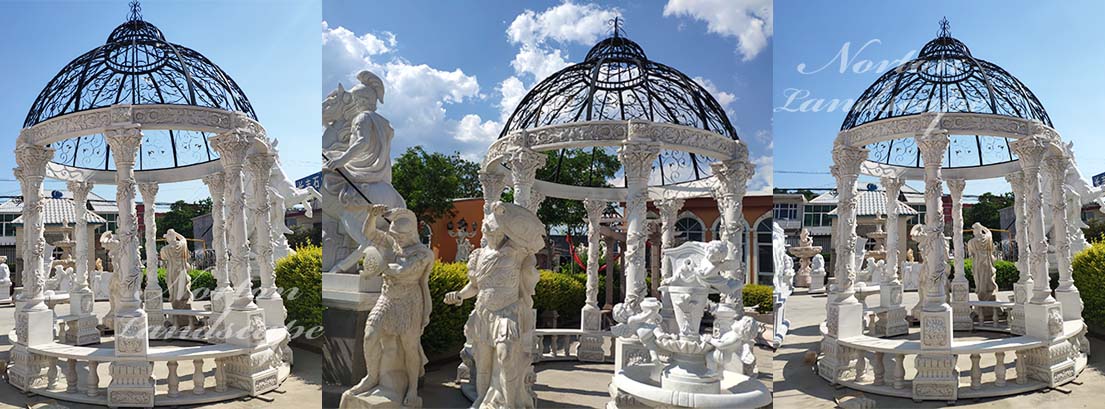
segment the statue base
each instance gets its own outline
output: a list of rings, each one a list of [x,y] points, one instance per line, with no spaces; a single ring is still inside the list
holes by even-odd
[[[1025,314],[1024,304],[1028,301],[1028,286],[1024,283],[1014,283],[1014,293],[1013,297],[1014,305],[1009,317],[1010,329],[1013,334],[1022,335],[1026,335]]]
[[[418,408],[422,407],[420,398],[410,406],[405,406],[402,401],[403,397],[401,394],[381,388],[377,388],[361,394],[354,395],[347,391],[342,394],[339,409],[395,409]]]
[[[282,299],[273,297],[275,298],[257,298],[255,301],[258,306],[264,311],[264,320],[267,328],[284,328],[287,312]]]
[[[1047,346],[1031,350],[1025,355],[1028,378],[1048,384],[1051,387],[1056,387],[1073,379],[1076,375],[1075,362],[1070,358],[1073,351],[1071,343],[1064,341],[1056,341]]]
[[[1072,287],[1070,291],[1064,291],[1056,290],[1053,295],[1062,306],[1062,312],[1064,321],[1078,320],[1082,319],[1083,303],[1077,288]]]
[[[826,272],[822,269],[817,270],[813,270],[810,275],[810,279],[808,291],[809,294],[819,294],[825,292],[825,282]]]
[[[112,362],[110,368],[112,380],[107,389],[108,407],[154,407],[155,386],[152,377],[152,364],[140,357],[130,360]]]
[[[263,394],[276,389],[280,384],[279,369],[270,365],[275,359],[273,350],[264,348],[247,355],[235,356],[227,360],[226,380],[231,387],[244,390],[255,396]]]
[[[971,310],[968,304],[969,300],[969,284],[967,281],[957,282],[951,282],[951,295],[953,314],[953,329],[957,331],[968,331],[973,330],[974,323],[970,316]]]
[[[29,389],[46,387],[48,382],[47,370],[49,366],[49,361],[47,357],[30,352],[26,347],[50,343],[54,341],[54,314],[52,310],[28,311],[17,309],[15,314],[16,322],[15,331],[16,335],[15,344],[11,352],[11,358],[12,366],[9,371],[8,376],[9,381],[14,386],[25,391]]]

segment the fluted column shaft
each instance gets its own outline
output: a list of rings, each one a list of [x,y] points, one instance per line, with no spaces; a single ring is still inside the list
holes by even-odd
[[[75,227],[75,249],[74,255],[76,264],[75,271],[77,281],[74,287],[77,293],[90,291],[88,247],[89,243],[86,218],[87,210],[87,197],[94,185],[90,182],[69,181],[66,188],[72,193],[76,218]]]
[[[830,302],[842,304],[853,304],[859,302],[854,296],[854,286],[856,274],[856,268],[853,253],[857,241],[856,226],[856,196],[855,183],[858,177],[859,167],[867,157],[868,153],[867,149],[841,145],[836,145],[833,151],[833,157],[834,163],[831,168],[831,172],[837,182],[838,202],[837,212],[838,218],[835,241],[835,271],[836,283],[829,289],[834,295],[830,296]]]
[[[634,129],[631,125],[629,138],[618,151],[618,157],[625,170],[627,193],[625,212],[626,222],[626,244],[623,262],[625,269],[626,280],[624,301],[635,311],[646,290],[645,279],[647,275],[645,253],[647,201],[648,197],[647,186],[652,164],[660,150],[659,144],[646,140],[635,140],[633,134]]]
[[[243,130],[234,130],[210,138],[211,145],[219,154],[224,171],[226,186],[225,194],[227,226],[227,248],[229,255],[228,271],[236,294],[232,306],[233,310],[253,310],[258,308],[254,302],[252,296],[248,257],[249,257],[249,244],[245,219],[246,210],[242,182],[244,160],[254,138]]]
[[[1029,263],[1028,268],[1033,277],[1032,295],[1030,302],[1034,304],[1048,304],[1055,301],[1051,294],[1048,281],[1047,238],[1045,237],[1040,175],[1040,168],[1043,157],[1049,146],[1050,141],[1045,135],[1036,135],[1031,137],[1019,139],[1010,145],[1018,157],[1024,174],[1027,220],[1028,229]]]
[[[119,259],[120,272],[114,274],[121,274],[121,281],[126,289],[118,303],[119,309],[115,311],[116,316],[136,316],[141,314],[139,300],[141,269],[135,207],[135,183],[133,167],[141,144],[142,132],[137,126],[111,129],[105,131],[105,138],[112,152],[116,166],[116,200],[119,211],[118,221]]]
[[[255,243],[251,243],[256,250],[261,286],[260,299],[281,299],[275,285],[272,234],[272,227],[270,223],[270,206],[268,181],[271,170],[275,163],[275,155],[271,153],[258,153],[248,157],[248,166],[253,178],[253,192],[254,204],[252,220],[256,220],[255,231]]]
[[[897,284],[901,282],[898,273],[900,269],[898,258],[900,245],[899,218],[897,206],[900,190],[904,183],[903,179],[899,178],[883,177],[881,183],[885,189],[886,199],[886,230],[887,234],[886,245],[886,260],[883,278],[883,283],[892,283]]]
[[[24,143],[18,141],[15,154],[18,167],[12,171],[20,183],[23,200],[22,215],[24,222],[23,269],[22,273],[24,290],[22,297],[25,302],[23,311],[41,311],[49,309],[44,301],[45,282],[48,272],[44,271],[43,260],[46,242],[44,236],[43,213],[44,202],[41,197],[41,189],[44,178],[46,164],[53,158],[54,149]]]

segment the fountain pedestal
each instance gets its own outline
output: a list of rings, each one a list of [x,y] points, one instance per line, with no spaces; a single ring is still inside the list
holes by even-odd
[[[794,284],[795,287],[814,288],[823,288],[823,282],[814,284],[811,274],[814,270],[811,267],[812,258],[816,255],[820,254],[822,250],[822,246],[805,246],[803,247],[792,247],[788,249],[789,253],[799,259],[799,270],[796,272]],[[819,279],[825,279],[822,274]]]

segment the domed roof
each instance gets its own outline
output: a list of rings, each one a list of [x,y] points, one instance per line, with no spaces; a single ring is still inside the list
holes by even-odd
[[[567,67],[540,82],[519,103],[505,125],[500,137],[517,130],[574,122],[641,119],[659,123],[677,124],[709,130],[737,140],[738,136],[722,107],[702,86],[678,70],[648,59],[644,51],[638,44],[623,36],[615,28],[614,35],[599,42],[589,51],[583,62]]]
[[[229,75],[201,54],[189,48],[169,42],[158,28],[142,19],[140,6],[133,0],[129,18],[111,32],[104,44],[72,60],[42,90],[31,107],[23,127],[30,127],[53,118],[77,112],[121,104],[141,105],[148,104],[188,105],[244,113],[256,121],[256,115],[247,97]],[[135,170],[163,169],[201,163],[217,159],[217,155],[208,147],[204,132],[168,130],[164,131],[147,131]],[[56,150],[54,162],[70,167],[104,170],[111,170],[114,165],[102,136],[97,134],[78,137],[51,144]]]
[[[941,21],[940,35],[923,46],[917,57],[884,74],[857,99],[840,128],[844,131],[881,120],[933,112],[990,114],[1033,120],[1052,126],[1050,117],[1035,95],[1018,79],[997,65],[975,57],[964,43],[950,35],[947,19]],[[1009,148],[1007,139],[985,135],[952,135],[945,167],[983,166],[1017,160]],[[871,161],[896,166],[921,167],[919,155],[911,137],[869,145]]]
[[[584,61],[564,68],[538,83],[520,102],[504,126],[500,139],[515,131],[553,125],[594,121],[610,121],[641,120],[664,124],[676,124],[710,131],[734,140],[739,138],[725,111],[703,86],[676,69],[648,59],[642,47],[622,34],[615,20],[613,35],[600,41],[590,49]],[[650,186],[663,186],[704,179],[713,176],[709,164],[715,160],[700,154],[663,148],[654,164]],[[597,186],[610,182],[594,177],[595,168],[621,167],[616,161],[604,160],[600,150],[609,158],[615,157],[617,148],[607,146],[582,149],[562,149],[547,161],[552,176],[543,180],[561,184],[573,177],[561,175],[561,165],[567,161],[589,161],[590,175],[584,177],[583,186]]]

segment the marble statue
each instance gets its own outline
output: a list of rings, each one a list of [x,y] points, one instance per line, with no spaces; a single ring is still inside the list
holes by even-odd
[[[274,261],[295,253],[289,244],[286,235],[294,232],[286,226],[285,218],[286,211],[291,205],[298,204],[304,207],[306,217],[313,217],[312,199],[321,200],[321,194],[312,187],[298,188],[292,180],[283,172],[278,146],[280,141],[273,139],[271,143],[271,152],[275,154],[275,162],[271,168],[269,178],[266,182],[268,187],[269,205],[270,240],[272,244]],[[253,242],[257,224],[248,222],[249,238]],[[253,203],[253,189],[244,189],[246,203]],[[250,186],[253,182],[252,172],[246,172],[244,186]],[[250,257],[256,257],[255,253]]]
[[[856,282],[861,282],[867,285],[871,285],[877,283],[874,281],[875,275],[875,266],[876,260],[872,257],[868,257],[865,262],[863,268],[856,278]]]
[[[728,277],[724,272],[731,271],[736,265],[736,261],[726,259],[728,252],[726,243],[721,241],[712,241],[705,244],[705,265],[696,265],[691,258],[685,258],[680,266],[669,266],[676,271],[669,273],[665,271],[664,278],[660,283],[661,286],[671,285],[678,282],[685,283],[695,283],[704,287],[711,288],[724,295],[730,294],[734,291],[739,290],[739,283],[734,279]]]
[[[476,236],[476,231],[469,231],[463,228],[457,228],[459,229],[449,231],[448,234],[456,240],[457,246],[455,261],[460,262],[467,262],[474,247],[470,239]]]
[[[97,257],[95,261],[95,270],[98,271],[104,271],[104,267],[103,262],[101,258]]]
[[[7,264],[7,256],[0,256],[0,303],[8,303],[12,302],[11,291],[12,282],[10,276],[10,270]]]
[[[773,341],[776,348],[781,345],[786,335],[789,331],[790,323],[786,316],[786,303],[794,288],[794,278],[795,274],[793,259],[786,254],[785,243],[786,239],[785,230],[777,223],[773,223],[772,237],[773,251],[773,264],[774,276],[773,283],[775,287],[774,295],[774,328]]]
[[[412,211],[402,208],[389,208],[385,204],[370,207],[363,226],[363,233],[374,245],[365,249],[362,277],[382,276],[384,281],[383,289],[365,324],[364,353],[368,373],[354,388],[342,394],[341,408],[392,407],[422,407],[421,399],[418,395],[418,380],[424,373],[424,366],[427,360],[420,344],[421,335],[429,320],[432,307],[428,282],[434,262],[434,253],[420,241],[417,219]],[[377,227],[381,218],[389,226],[385,232]]]
[[[886,271],[886,267],[885,260],[881,260],[874,261],[874,266],[872,269],[872,282],[876,284],[882,283],[884,279],[884,275]]]
[[[824,274],[825,268],[825,263],[824,258],[822,254],[818,254],[813,257],[811,264],[811,269],[814,271],[820,271]]]
[[[63,268],[59,267],[61,269],[60,274],[58,281],[58,291],[61,293],[67,293],[74,289],[75,283],[74,271],[72,267]]]
[[[113,232],[109,230],[102,233],[100,237],[101,246],[106,250],[111,261],[112,267],[112,272],[108,286],[109,292],[109,310],[102,320],[103,325],[109,329],[113,329],[114,312],[117,311],[118,303],[122,298],[125,290],[121,277],[123,272],[119,263],[120,251],[120,243],[119,239],[115,237]]]
[[[546,228],[533,212],[515,204],[494,202],[483,222],[483,237],[487,244],[471,253],[468,272],[469,280],[463,289],[445,294],[445,304],[458,305],[465,299],[477,297],[476,305],[465,326],[465,334],[472,345],[476,369],[477,396],[472,408],[533,408],[535,403],[526,386],[525,379],[532,362],[524,355],[534,340],[523,338],[522,331],[526,328],[532,328],[532,298],[539,275],[535,262],[535,253],[546,245],[542,236]]]
[[[813,247],[813,240],[807,228],[802,228],[800,231],[799,243],[799,247]]]
[[[972,261],[972,273],[976,287],[976,293],[979,301],[995,301],[997,288],[995,277],[994,258],[994,243],[991,230],[977,222],[972,225],[973,237],[966,245]],[[991,309],[980,309],[984,312]]]
[[[406,208],[406,202],[391,184],[390,147],[394,132],[388,120],[376,112],[377,104],[383,102],[385,89],[382,79],[368,71],[362,71],[356,75],[359,83],[347,92],[341,85],[326,97],[322,107],[323,124],[326,128],[321,139],[325,162],[323,168],[323,193],[326,197],[323,212],[323,270],[331,272],[350,272],[354,270],[364,249],[370,244],[361,229],[367,216],[369,203],[382,204],[392,208]]]
[[[184,310],[190,310],[192,306],[191,279],[188,273],[191,268],[190,255],[185,237],[172,229],[168,229],[163,236],[167,244],[160,249],[159,257],[165,267],[167,285],[170,303],[173,309]],[[193,322],[190,316],[175,316],[176,327],[188,327]]]
[[[733,321],[729,330],[718,337],[706,341],[716,349],[712,354],[707,355],[708,366],[717,371],[726,371],[737,372],[747,376],[752,376],[755,372],[756,358],[754,354],[755,337],[758,325],[752,317],[746,316],[738,320]]]

